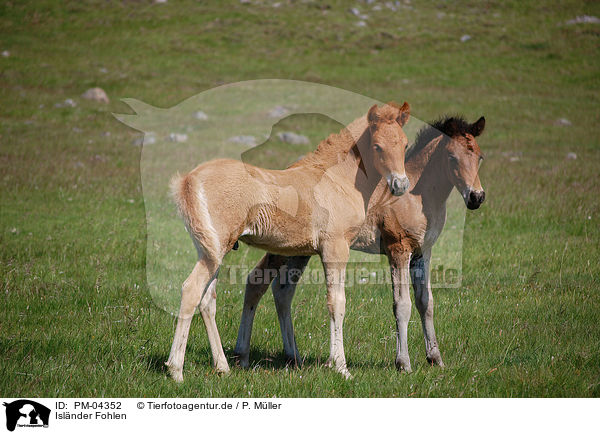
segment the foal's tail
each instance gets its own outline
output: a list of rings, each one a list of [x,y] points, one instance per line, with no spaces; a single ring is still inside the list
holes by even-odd
[[[192,238],[199,254],[202,252],[208,256],[212,260],[218,263],[220,260],[220,246],[218,234],[213,226],[208,207],[207,200],[202,184],[196,180],[189,174],[183,176],[178,173],[170,180],[170,190],[176,204],[179,213],[184,220],[186,227]]]

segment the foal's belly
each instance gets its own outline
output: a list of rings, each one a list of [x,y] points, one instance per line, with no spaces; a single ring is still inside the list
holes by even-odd
[[[263,236],[250,234],[242,236],[238,239],[249,245],[264,250],[268,252],[286,256],[310,256],[318,253],[316,241],[309,237],[298,237],[296,233],[294,237],[287,237],[283,234],[271,233]]]
[[[270,215],[266,218],[262,220],[262,224],[253,224],[246,228],[239,239],[245,243],[254,247],[273,253],[287,256],[304,255],[312,255],[318,253],[318,232],[310,220],[298,216],[284,215],[280,214],[278,215]]]

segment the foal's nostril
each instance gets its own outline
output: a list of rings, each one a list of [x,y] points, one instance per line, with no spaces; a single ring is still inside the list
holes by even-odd
[[[406,176],[398,177],[393,175],[389,180],[389,186],[391,191],[393,195],[398,196],[402,195],[409,189],[410,183]]]
[[[477,209],[482,204],[485,199],[485,192],[483,191],[470,191],[469,193],[467,207],[470,209]]]
[[[410,186],[410,182],[408,178],[408,177],[405,176],[401,178],[400,182],[402,191],[404,192],[408,190]]]

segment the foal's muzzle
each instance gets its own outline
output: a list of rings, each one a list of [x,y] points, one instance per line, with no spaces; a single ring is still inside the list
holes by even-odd
[[[473,210],[478,209],[485,199],[485,190],[478,191],[470,190],[468,194],[465,198],[466,205],[468,209]]]
[[[403,194],[407,191],[410,186],[410,182],[406,175],[390,174],[387,179],[388,185],[392,194],[395,196],[399,196]]]

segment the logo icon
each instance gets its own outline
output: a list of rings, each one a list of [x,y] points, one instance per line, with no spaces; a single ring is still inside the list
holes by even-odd
[[[48,427],[51,410],[43,405],[31,400],[23,400],[25,399],[2,404],[6,407],[6,426],[9,431],[14,431],[17,426],[22,427]]]

